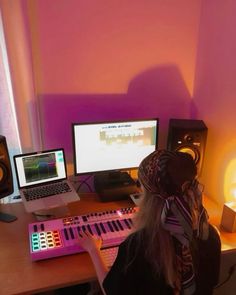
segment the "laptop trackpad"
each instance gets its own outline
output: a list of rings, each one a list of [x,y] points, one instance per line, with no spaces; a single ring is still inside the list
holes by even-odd
[[[61,198],[60,196],[55,196],[57,197],[47,197],[44,201],[45,207],[48,208],[52,208],[60,206],[64,206],[65,204]]]

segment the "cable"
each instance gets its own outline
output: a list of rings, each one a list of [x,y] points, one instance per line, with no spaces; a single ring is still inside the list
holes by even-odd
[[[90,192],[94,192],[93,191],[91,187],[87,182],[87,180],[88,180],[94,175],[89,175],[88,177],[81,181],[79,181],[80,183],[77,189],[76,188],[76,192],[79,192],[80,188],[84,185],[86,185],[88,188]]]
[[[41,214],[34,212],[32,212],[33,215],[37,217],[45,217],[50,218],[56,216],[52,214],[48,214],[44,213],[46,214]]]
[[[236,265],[236,264],[233,264],[229,269],[228,275],[226,279],[222,282],[219,284],[215,286],[215,289],[220,287],[230,280],[230,279],[235,271]]]

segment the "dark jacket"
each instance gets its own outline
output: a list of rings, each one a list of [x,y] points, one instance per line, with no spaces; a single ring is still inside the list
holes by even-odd
[[[135,234],[130,236],[120,245],[117,258],[114,263],[108,274],[104,280],[103,285],[104,289],[108,295],[157,295],[172,295],[173,291],[171,287],[167,285],[162,274],[158,275],[152,271],[152,266],[146,260],[144,255],[145,249],[145,240],[143,240],[141,244],[137,240]],[[194,255],[197,260],[198,269],[196,275],[196,290],[195,295],[212,295],[214,286],[218,283],[220,265],[221,245],[219,236],[214,227],[210,226],[210,231],[208,240],[204,241],[200,240],[196,240],[196,249]],[[131,264],[127,267],[127,257],[135,257]]]

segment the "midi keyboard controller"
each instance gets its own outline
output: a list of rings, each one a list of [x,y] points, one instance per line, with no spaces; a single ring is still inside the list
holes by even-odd
[[[84,252],[83,248],[79,246],[77,239],[81,231],[87,231],[94,235],[100,236],[102,240],[102,249],[104,249],[117,246],[129,235],[133,228],[133,224],[132,219],[137,211],[137,207],[132,207],[128,208],[123,208],[116,210],[112,210],[100,212],[90,213],[86,215],[74,216],[40,222],[30,223],[28,228],[29,234],[31,259],[34,261],[46,259],[61,256]]]

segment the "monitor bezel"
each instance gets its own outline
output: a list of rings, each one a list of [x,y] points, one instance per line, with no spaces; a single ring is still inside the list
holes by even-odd
[[[144,118],[140,119],[132,119],[112,120],[98,121],[88,122],[84,122],[72,123],[72,138],[73,154],[74,170],[74,174],[75,176],[84,175],[91,175],[99,173],[109,172],[118,171],[128,171],[135,170],[139,167],[131,167],[127,168],[127,167],[117,169],[92,171],[90,172],[77,172],[77,163],[75,145],[75,126],[88,125],[110,124],[117,123],[123,123],[147,121],[156,121],[156,135],[155,150],[156,150],[158,146],[159,130],[159,118]]]

